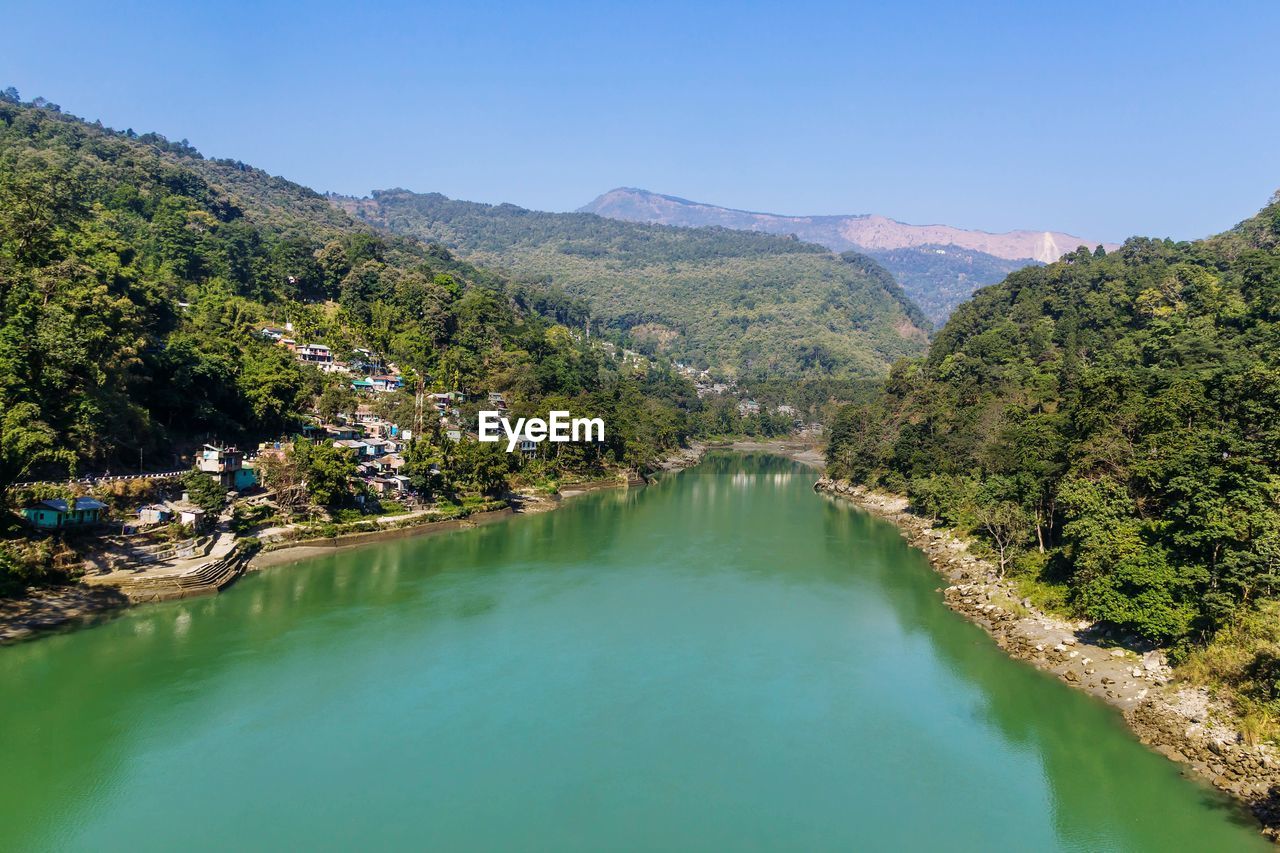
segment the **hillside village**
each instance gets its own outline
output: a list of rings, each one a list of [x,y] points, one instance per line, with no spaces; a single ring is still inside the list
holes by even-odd
[[[11,503],[29,532],[31,550],[51,550],[51,565],[92,585],[109,585],[146,597],[183,594],[177,579],[207,575],[209,565],[230,566],[236,554],[320,533],[329,535],[433,521],[497,507],[575,479],[551,463],[558,449],[519,433],[511,456],[477,442],[477,411],[509,412],[508,394],[497,390],[469,394],[458,388],[432,390],[432,377],[415,375],[370,348],[358,347],[339,353],[330,344],[296,338],[289,322],[263,325],[256,334],[323,378],[324,389],[293,433],[246,449],[210,438],[187,454],[190,466],[176,470],[81,477],[69,482],[31,481],[14,484]],[[739,419],[760,418],[763,406],[741,393],[735,383],[717,380],[708,372],[677,362],[667,366],[692,383],[699,400],[727,399]],[[590,342],[611,360],[638,373],[659,368],[658,360],[608,341]],[[804,425],[793,406],[776,405],[770,414],[795,429]],[[576,476],[616,476],[622,469],[597,463]],[[459,458],[470,459],[471,469],[461,474]]]

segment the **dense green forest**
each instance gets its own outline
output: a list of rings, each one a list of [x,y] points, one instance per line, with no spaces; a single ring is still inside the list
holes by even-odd
[[[922,352],[929,323],[887,272],[869,258],[851,253],[838,257],[825,248],[791,238],[718,228],[692,229],[617,221],[585,213],[558,214],[451,200],[441,195],[391,190],[374,193],[372,199],[334,199],[363,219],[401,233],[446,244],[480,263],[506,269],[521,280],[550,283],[589,303],[592,311],[611,328],[628,332],[629,346],[656,352],[751,383],[769,378],[869,377],[882,375],[893,360]]]
[[[172,467],[179,447],[207,437],[250,444],[292,433],[312,404],[346,380],[327,377],[256,334],[263,325],[292,322],[297,339],[325,342],[341,353],[359,345],[386,355],[432,390],[505,391],[520,412],[544,411],[550,403],[609,415],[607,438],[583,463],[642,466],[695,431],[721,429],[723,412],[699,402],[690,384],[659,365],[642,370],[622,364],[586,339],[587,306],[546,285],[523,285],[459,260],[438,245],[376,233],[310,190],[237,162],[208,160],[186,144],[87,123],[43,102],[22,103],[11,89],[0,97],[0,488],[37,474]]]
[[[917,510],[974,532],[987,541],[1000,567],[1058,606],[1186,652],[1280,593],[1280,199],[1279,195],[1259,214],[1219,237],[1189,243],[1133,238],[1112,254],[1080,250],[1053,264],[1017,271],[958,308],[922,359],[899,362],[875,398],[842,410],[832,427],[828,458],[833,474],[907,493]],[[1274,653],[1269,676],[1259,679],[1271,700],[1280,699]]]
[[[1040,263],[1031,259],[1009,260],[982,252],[953,245],[924,245],[885,250],[870,251],[866,253],[891,272],[908,297],[916,303],[934,326],[940,328],[954,309],[981,287],[997,283],[1016,270]]]

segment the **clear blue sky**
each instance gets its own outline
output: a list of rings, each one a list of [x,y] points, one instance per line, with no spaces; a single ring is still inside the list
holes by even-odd
[[[365,11],[353,3],[8,2],[0,14],[0,86],[15,84],[26,99],[42,94],[70,112],[114,126],[187,138],[208,156],[234,157],[321,190],[358,194],[391,186],[551,210],[571,210],[616,185],[636,186],[723,205],[784,213],[880,213],[909,222],[984,228],[1060,228],[1091,239],[1120,239],[1132,233],[1189,238],[1221,230],[1257,210],[1280,185],[1280,2],[876,3],[604,2],[531,4],[400,2]]]

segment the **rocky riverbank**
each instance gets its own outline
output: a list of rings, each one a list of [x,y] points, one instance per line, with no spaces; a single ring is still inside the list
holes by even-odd
[[[0,600],[0,645],[8,644],[30,639],[40,634],[89,623],[130,604],[129,599],[117,590],[105,588],[92,588],[77,584],[34,590],[22,598]]]
[[[1178,683],[1159,650],[1132,650],[1107,641],[1088,622],[1069,622],[1037,611],[1028,600],[1020,599],[1013,583],[1000,579],[993,564],[970,553],[967,542],[911,512],[904,497],[874,492],[852,484],[823,477],[814,485],[817,491],[845,499],[876,516],[894,523],[911,545],[923,551],[948,585],[941,591],[948,606],[983,627],[1006,652],[1118,708],[1141,742],[1184,766],[1184,772],[1209,783],[1245,804],[1261,822],[1264,834],[1280,842],[1280,753],[1269,745],[1249,745],[1233,723],[1230,710],[1213,699],[1206,690]]]

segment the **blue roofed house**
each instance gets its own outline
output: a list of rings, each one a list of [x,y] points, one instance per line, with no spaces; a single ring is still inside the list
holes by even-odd
[[[28,523],[39,529],[51,530],[92,525],[100,522],[108,506],[94,498],[80,497],[69,501],[61,499],[43,500],[25,507],[22,512]]]

